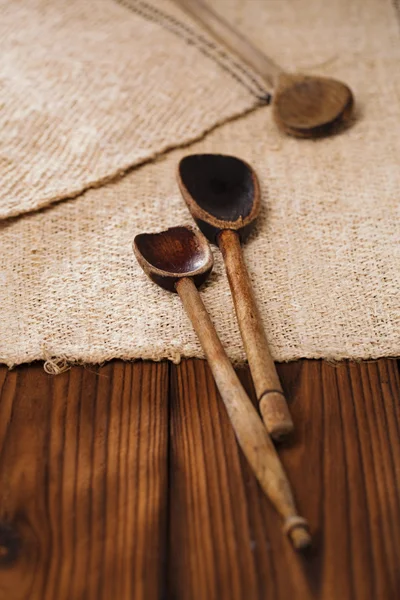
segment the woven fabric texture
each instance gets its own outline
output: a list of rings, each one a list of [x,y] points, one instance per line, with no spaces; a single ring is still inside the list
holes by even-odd
[[[0,1],[0,125],[1,135],[0,158],[0,219],[42,207],[56,200],[76,195],[86,188],[97,185],[169,148],[191,141],[219,123],[260,103],[258,96],[264,92],[253,74],[216,45],[169,0],[152,0],[145,2],[134,0],[67,0],[27,0],[20,2]]]
[[[1,248],[0,263],[2,319],[0,323],[0,360],[10,365],[45,358],[53,370],[63,361],[101,362],[116,357],[178,360],[183,356],[204,356],[177,296],[163,291],[146,278],[133,257],[131,245],[134,234],[192,221],[175,182],[176,164],[187,153],[214,152],[233,154],[250,162],[258,173],[262,190],[262,212],[257,230],[245,246],[245,255],[275,360],[292,360],[300,357],[338,359],[400,355],[400,213],[399,125],[400,115],[399,33],[394,6],[387,0],[321,1],[255,2],[222,2],[216,3],[264,49],[285,66],[302,69],[343,79],[353,87],[358,107],[357,121],[347,131],[328,139],[301,141],[283,136],[276,129],[268,106],[221,126],[190,147],[173,150],[156,161],[135,169],[119,180],[34,213],[0,223]],[[221,257],[215,248],[215,269],[201,294],[230,357],[238,363],[245,359]],[[226,95],[236,84],[229,79]]]

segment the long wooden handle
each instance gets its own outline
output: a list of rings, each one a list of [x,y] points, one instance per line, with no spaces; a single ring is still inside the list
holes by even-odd
[[[299,549],[309,545],[310,537],[306,521],[297,514],[289,483],[273,444],[256,410],[245,392],[224,350],[198,291],[192,280],[188,278],[183,278],[177,283],[176,288],[200,341],[207,358],[221,396],[227,411],[238,441],[262,488],[284,520],[284,530],[289,536],[294,546]]]
[[[266,336],[254,297],[250,280],[244,260],[239,236],[235,231],[225,230],[219,234],[218,243],[223,255],[228,278],[234,302],[236,313],[243,342],[247,356],[262,416],[267,429],[272,437],[277,440],[290,433],[293,429],[293,423],[274,363],[270,353]]]
[[[244,37],[237,32],[225,19],[216,13],[205,3],[201,0],[175,0],[176,4],[180,5],[185,11],[207,29],[216,38],[232,51],[257,72],[264,80],[270,88],[275,88],[278,77],[282,74],[282,69],[277,65]]]

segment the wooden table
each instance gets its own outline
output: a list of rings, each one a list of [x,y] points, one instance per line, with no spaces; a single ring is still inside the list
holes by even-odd
[[[45,375],[42,365],[24,366],[11,371],[0,367],[0,600],[126,600],[130,599],[217,600],[305,600],[317,598],[329,600],[393,600],[400,597],[400,385],[396,362],[391,360],[335,366],[319,361],[302,361],[278,366],[296,425],[296,433],[291,442],[279,450],[293,485],[299,508],[311,524],[315,545],[310,555],[297,556],[281,533],[281,523],[257,485],[238,448],[208,368],[203,361],[186,360],[179,364],[114,361],[100,368],[78,366],[59,376]],[[239,373],[248,390],[251,384],[247,371]]]

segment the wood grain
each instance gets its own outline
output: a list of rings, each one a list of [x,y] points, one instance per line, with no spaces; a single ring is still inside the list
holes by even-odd
[[[78,367],[58,377],[46,375],[40,364],[11,371],[0,367],[0,600],[90,600],[94,599],[251,600],[395,600],[400,588],[400,387],[396,361],[382,360],[372,363],[330,365],[317,361],[303,361],[279,366],[278,371],[291,408],[296,428],[293,441],[278,450],[290,478],[299,509],[311,524],[315,545],[310,555],[300,558],[281,535],[279,520],[242,457],[207,365],[202,361],[187,360],[178,365],[114,362],[98,369]],[[249,373],[241,370],[240,379],[251,392]]]
[[[312,553],[304,559],[295,554],[282,536],[273,511],[239,452],[207,366],[189,360],[173,370],[173,393],[171,399],[171,425],[170,520],[169,582],[172,598],[288,599],[393,600],[400,588],[400,555],[399,498],[400,438],[399,381],[395,362],[381,360],[370,364],[331,366],[322,362],[301,362],[280,366],[279,371],[288,398],[292,399],[291,407],[296,429],[292,444],[280,448],[280,454],[291,481],[300,511],[310,522],[315,543]],[[249,389],[249,374],[245,372],[242,379]]]
[[[40,600],[134,598],[150,600],[160,597],[164,581],[167,495],[168,365],[114,362],[100,369],[73,368],[67,373],[54,377],[45,374],[41,365],[20,368],[14,371],[0,370],[1,401],[0,406],[0,600]]]

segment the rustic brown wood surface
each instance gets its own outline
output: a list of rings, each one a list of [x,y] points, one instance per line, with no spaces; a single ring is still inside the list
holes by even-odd
[[[332,366],[320,361],[302,361],[277,367],[290,404],[296,428],[293,440],[278,450],[290,478],[300,510],[311,524],[315,545],[310,555],[298,556],[281,534],[279,519],[260,489],[238,447],[206,362],[189,360],[180,365],[112,362],[101,368],[76,367],[58,377],[45,374],[41,365],[26,366],[10,371],[0,366],[0,600],[104,600],[152,599],[194,600],[255,599],[392,600],[400,595],[400,387],[396,362],[390,361]],[[240,377],[249,391],[249,372],[241,370]]]

